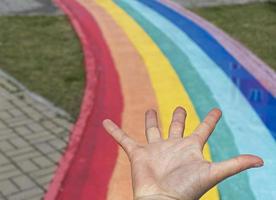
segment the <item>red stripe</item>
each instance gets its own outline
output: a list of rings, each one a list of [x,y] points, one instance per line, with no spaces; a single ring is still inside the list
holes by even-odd
[[[82,43],[85,56],[86,78],[86,86],[80,116],[72,133],[69,146],[61,161],[58,169],[46,195],[45,200],[61,199],[72,200],[80,199],[99,200],[104,200],[107,196],[108,186],[116,161],[118,153],[118,146],[114,141],[104,130],[102,126],[102,119],[109,118],[121,125],[121,115],[123,108],[123,100],[120,87],[119,80],[111,55],[98,25],[89,12],[74,0],[57,0],[58,5],[66,12],[79,36]]]

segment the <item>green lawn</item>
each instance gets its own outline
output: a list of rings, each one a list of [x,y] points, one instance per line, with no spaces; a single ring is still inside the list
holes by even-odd
[[[64,109],[75,118],[78,114],[80,104],[82,96],[82,92],[84,85],[84,72],[82,64],[82,53],[79,41],[67,20],[65,16],[25,16],[27,17],[18,16],[16,17],[0,17],[0,67],[16,78],[31,90],[45,97]]]
[[[65,16],[29,16],[23,17],[21,16],[7,17],[0,16],[0,67],[12,75],[31,90],[45,97],[57,105],[63,108],[75,118],[77,117],[82,96],[82,92],[84,85],[84,72],[82,64],[83,60],[80,43]],[[203,16],[223,29],[235,38],[241,41],[272,67],[276,70],[276,3],[264,4],[259,3],[242,6],[230,6],[194,9],[195,12]]]
[[[191,9],[195,12],[216,25],[235,38],[242,42],[246,46],[250,49],[274,69],[276,70],[276,3],[257,3],[253,4],[244,5],[226,6],[206,8]]]

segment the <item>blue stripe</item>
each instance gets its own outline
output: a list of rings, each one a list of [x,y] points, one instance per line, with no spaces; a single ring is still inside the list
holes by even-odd
[[[201,47],[204,51],[227,75],[232,81],[240,90],[251,105],[268,128],[275,139],[276,139],[276,98],[259,83],[241,64],[218,43],[212,36],[200,27],[187,18],[181,15],[173,10],[158,2],[154,0],[140,0],[140,1],[165,17],[174,24],[178,27],[184,32],[197,44]]]
[[[240,153],[249,153],[261,156],[265,161],[266,164],[264,168],[256,170],[249,170],[248,172],[250,184],[257,199],[272,199],[276,197],[276,190],[274,192],[276,176],[274,166],[276,166],[276,145],[274,140],[269,133],[268,129],[264,125],[247,101],[231,81],[227,77],[219,67],[186,35],[174,25],[161,16],[135,1],[125,1],[159,28],[165,34],[188,56],[197,72],[209,87],[213,94],[213,96],[219,104],[224,113],[224,118],[231,130]],[[177,72],[180,76],[188,71]],[[174,58],[170,57],[170,61],[173,62],[172,59],[180,59],[176,57]],[[196,82],[200,80],[193,76]],[[135,15],[132,11],[129,15]],[[141,24],[146,30],[147,27]],[[148,32],[152,37],[152,32]],[[200,97],[205,100],[206,97]],[[233,92],[234,96],[229,91]],[[168,43],[162,45],[166,46]],[[207,64],[208,68],[205,67]],[[217,140],[216,142],[221,142]]]

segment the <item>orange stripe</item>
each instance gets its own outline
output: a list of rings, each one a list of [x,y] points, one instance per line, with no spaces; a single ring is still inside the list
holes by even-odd
[[[122,128],[131,136],[141,142],[145,142],[145,136],[142,130],[144,130],[144,113],[147,108],[157,108],[157,101],[144,63],[137,51],[132,45],[123,31],[104,10],[92,1],[88,0],[78,0],[93,14],[102,30],[103,34],[110,49],[117,69],[120,77],[123,96],[124,98],[124,110],[122,120]],[[120,149],[117,161],[110,184],[109,185],[108,199],[112,200],[114,199],[127,200],[132,199],[132,193],[129,161],[124,152]]]

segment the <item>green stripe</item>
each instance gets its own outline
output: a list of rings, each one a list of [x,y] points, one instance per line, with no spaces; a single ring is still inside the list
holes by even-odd
[[[132,17],[136,20],[138,24],[142,27],[159,47],[169,60],[175,71],[178,75],[182,83],[189,95],[201,120],[203,120],[205,116],[211,108],[219,106],[212,96],[212,94],[207,86],[194,69],[187,56],[163,33],[147,20],[139,13],[126,3],[119,0],[113,0]],[[223,118],[222,118],[216,129],[210,138],[209,143],[213,161],[217,162],[228,159],[239,154],[237,149],[231,132]],[[226,180],[218,185],[221,199],[226,200],[233,200],[231,199],[240,200],[255,199],[255,198],[250,188],[248,180],[247,173],[243,172]]]

